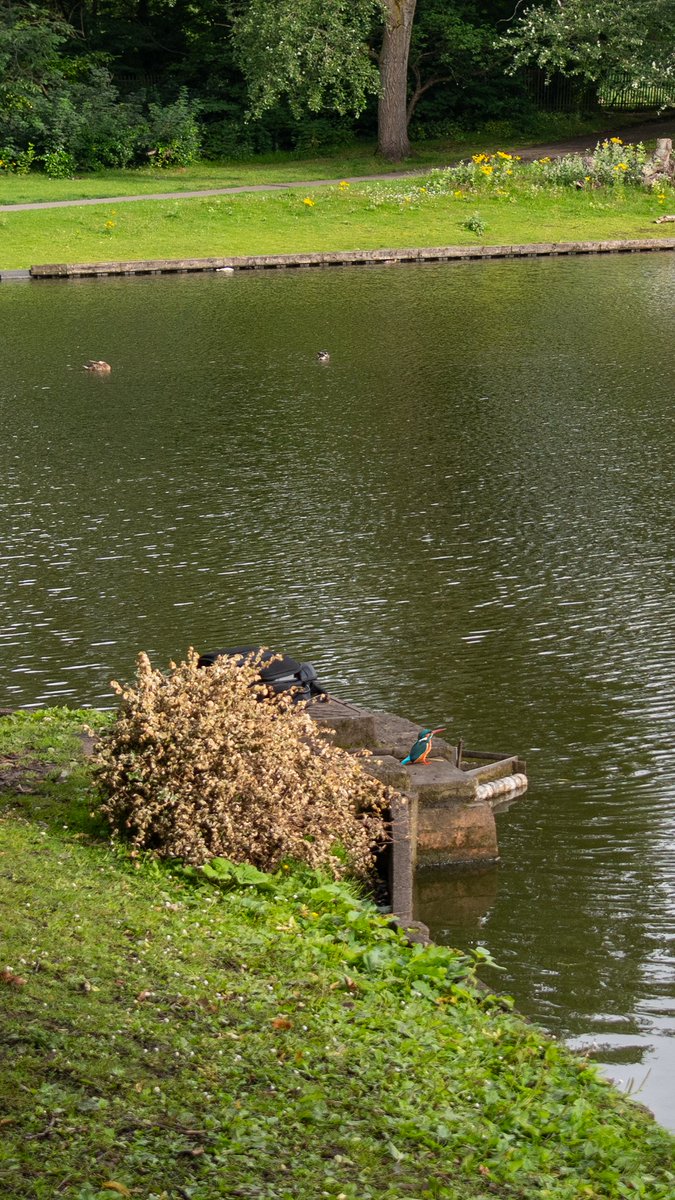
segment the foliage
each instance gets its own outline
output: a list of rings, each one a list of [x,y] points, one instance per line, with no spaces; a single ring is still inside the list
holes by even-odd
[[[34,152],[29,164],[41,162],[50,178],[67,178],[78,168],[90,170],[114,166],[125,166],[151,156],[159,165],[184,165],[195,160],[200,148],[195,104],[182,89],[176,100],[162,105],[120,100],[105,56],[97,52],[76,54],[77,38],[74,28],[63,20],[56,20],[35,4],[9,5],[0,6],[0,141],[13,153],[1,156],[21,168],[31,145]]]
[[[294,114],[298,117],[305,107],[312,113],[331,108],[341,114],[362,112],[369,93],[378,92],[377,71],[368,54],[367,42],[373,19],[381,9],[379,0],[342,0],[329,4],[322,0],[249,0],[243,11],[233,24],[237,59],[249,86],[252,112],[257,116],[286,96]]]
[[[639,1108],[599,1078],[595,1068],[518,1017],[503,998],[475,990],[475,972],[485,954],[411,945],[350,886],[288,864],[270,876],[238,863],[209,864],[215,879],[111,846],[80,818],[91,803],[91,780],[77,744],[85,723],[107,726],[100,713],[52,710],[0,719],[0,752],[50,770],[42,782],[2,795],[3,868],[0,872],[0,905],[13,913],[4,935],[0,1035],[10,1051],[0,1081],[3,1200],[110,1200],[111,1196],[204,1200],[236,1195],[271,1200],[310,1200],[323,1195],[350,1200],[485,1200],[489,1197],[524,1200],[628,1200],[671,1200],[675,1186],[672,1137]]]
[[[27,175],[38,158],[33,143],[29,142],[25,150],[17,150],[12,146],[7,146],[0,148],[0,171],[21,176]]]
[[[478,212],[472,214],[461,222],[463,228],[480,236],[486,233],[487,225]]]
[[[198,669],[196,652],[192,651],[168,676],[153,668],[145,654],[139,655],[136,688],[113,685],[123,699],[118,719],[97,748],[98,778],[107,796],[101,808],[114,830],[128,838],[135,850],[148,849],[198,865],[218,855],[271,871],[289,857],[340,876],[348,869],[364,875],[372,865],[374,848],[384,840],[383,812],[390,794],[354,758],[321,736],[302,706],[294,706],[288,694],[273,696],[259,680],[256,658],[241,667],[225,656],[208,669]]]
[[[163,167],[176,165],[187,166],[198,158],[200,147],[200,133],[196,118],[197,112],[197,105],[189,100],[187,90],[182,88],[176,102],[162,106],[154,103],[149,104],[148,131],[147,135],[148,145],[147,153],[154,165]]]
[[[646,181],[643,171],[647,158],[643,143],[624,144],[620,138],[615,137],[599,142],[591,154],[568,154],[555,158],[544,156],[532,162],[523,162],[521,157],[500,150],[492,154],[481,152],[458,164],[433,173],[426,182],[427,195],[446,194],[459,187],[467,187],[474,191],[491,190],[502,191],[506,188],[541,187],[553,188],[562,187],[592,188],[611,185],[631,185],[648,189],[652,186]]]
[[[549,77],[556,71],[597,80],[610,77],[613,71],[626,74],[636,83],[654,83],[671,102],[675,104],[675,47],[672,34],[675,23],[675,0],[633,0],[629,5],[622,0],[607,0],[601,5],[594,0],[567,0],[564,4],[548,6],[541,4],[528,8],[518,17],[502,42],[512,53],[513,70],[531,61],[545,69]]]
[[[71,178],[74,173],[75,167],[75,162],[73,156],[62,146],[58,145],[46,152],[42,157],[46,174],[53,179],[60,179]]]

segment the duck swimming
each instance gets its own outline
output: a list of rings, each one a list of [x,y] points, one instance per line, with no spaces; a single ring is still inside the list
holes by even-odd
[[[316,356],[317,360],[322,363],[328,363],[330,360],[330,353],[325,350],[320,350]]]
[[[111,373],[111,366],[103,360],[89,360],[88,364],[84,364],[84,369],[88,371],[100,373]]]

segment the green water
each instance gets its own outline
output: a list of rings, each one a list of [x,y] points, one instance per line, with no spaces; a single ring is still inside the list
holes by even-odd
[[[260,641],[310,659],[336,694],[448,728],[472,747],[518,752],[528,761],[530,792],[498,819],[502,864],[475,876],[425,875],[419,879],[418,913],[444,941],[486,944],[507,970],[500,981],[521,1009],[579,1047],[592,1047],[604,1066],[675,1128],[670,1078],[675,1068],[675,599],[673,584],[675,432],[673,330],[675,261],[667,255],[1,285],[0,705],[112,704],[109,679],[130,677],[139,648],[161,666],[186,649]],[[110,377],[92,377],[81,369],[89,357],[111,361]],[[314,358],[321,347],[332,353],[325,367]]]

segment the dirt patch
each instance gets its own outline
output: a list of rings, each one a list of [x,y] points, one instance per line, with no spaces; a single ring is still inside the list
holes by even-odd
[[[33,794],[37,791],[40,783],[57,769],[56,764],[35,760],[24,760],[17,754],[11,754],[0,755],[0,794],[6,793]]]

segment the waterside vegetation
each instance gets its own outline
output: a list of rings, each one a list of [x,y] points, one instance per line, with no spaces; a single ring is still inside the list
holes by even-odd
[[[1,1036],[11,1051],[2,1079],[2,1191],[7,1200],[101,1200],[114,1194],[146,1200],[211,1200],[219,1196],[290,1200],[403,1200],[627,1200],[668,1200],[674,1194],[673,1139],[633,1102],[599,1079],[596,1069],[515,1016],[507,999],[475,987],[475,971],[488,955],[409,945],[352,887],[286,861],[273,875],[218,859],[206,873],[111,844],[83,749],[84,726],[109,727],[108,715],[50,709],[0,718],[0,900],[5,914],[0,989]]]
[[[592,167],[582,154],[524,163],[506,151],[476,152],[460,164],[415,177],[366,183],[341,182],[327,186],[181,200],[150,201],[50,210],[0,213],[0,267],[21,268],[41,263],[126,261],[153,258],[209,257],[338,250],[438,246],[460,244],[510,244],[666,236],[671,226],[655,224],[658,218],[675,210],[673,179],[657,178],[647,186],[641,180],[645,149],[609,140],[598,148]]]

